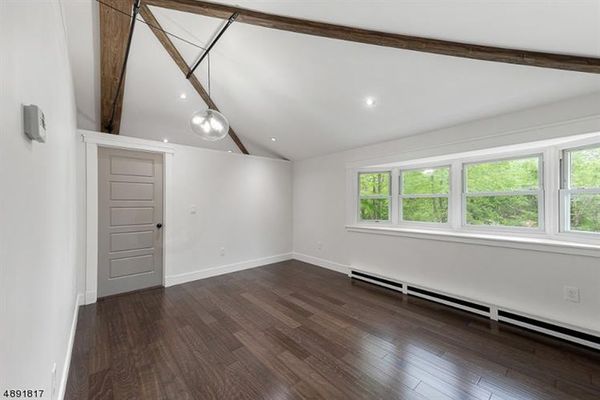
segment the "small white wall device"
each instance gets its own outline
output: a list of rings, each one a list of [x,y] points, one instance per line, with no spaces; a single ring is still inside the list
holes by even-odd
[[[33,140],[44,143],[46,140],[46,126],[44,113],[42,111],[37,105],[24,105],[23,109],[24,123],[24,131],[27,137]]]

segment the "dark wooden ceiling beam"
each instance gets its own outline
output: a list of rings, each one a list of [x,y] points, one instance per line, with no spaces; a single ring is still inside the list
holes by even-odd
[[[179,67],[185,78],[189,71],[189,68],[183,57],[176,48],[159,23],[149,8],[145,5],[148,3],[144,0],[140,10],[140,14],[178,67]],[[191,74],[188,80],[209,108],[218,111],[219,109],[195,75]],[[250,154],[246,148],[231,126],[229,127],[229,135],[243,154]]]
[[[125,56],[131,20],[111,7],[130,15],[133,9],[133,0],[102,0],[106,4],[99,3],[99,18],[101,46],[101,132],[119,133],[122,110],[124,90],[121,90],[115,104],[114,118],[112,122],[112,132],[109,131],[113,109],[113,104],[118,88],[120,77]],[[122,81],[123,88],[125,83]]]
[[[275,29],[367,44],[442,55],[488,61],[590,73],[600,73],[600,58],[540,52],[463,43],[376,31],[277,15],[250,10],[237,7],[194,0],[144,0],[145,4],[218,18],[226,19],[235,13],[239,14],[235,22],[250,24]]]

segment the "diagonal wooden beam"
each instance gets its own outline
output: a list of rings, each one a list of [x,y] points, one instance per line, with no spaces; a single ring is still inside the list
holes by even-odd
[[[112,114],[113,104],[118,88],[119,81],[125,56],[128,36],[130,29],[131,19],[115,10],[119,10],[128,15],[132,15],[133,0],[104,0],[99,5],[99,16],[101,47],[101,131],[118,134],[120,126],[124,90],[120,91],[115,106],[114,119],[112,125],[112,132],[108,132]]]
[[[218,18],[226,19],[235,13],[239,13],[236,22],[299,33],[361,43],[436,54],[480,60],[547,68],[592,73],[600,73],[600,58],[576,56],[479,45],[456,42],[376,31],[271,14],[237,7],[196,0],[145,0],[145,4]]]
[[[143,4],[140,9],[140,14],[168,53],[180,69],[185,77],[189,71],[189,67],[182,56],[176,48],[159,23],[147,5]],[[188,80],[210,109],[219,111],[218,107],[211,98],[195,75],[191,75]],[[246,148],[231,126],[229,127],[229,135],[243,154],[250,154]]]

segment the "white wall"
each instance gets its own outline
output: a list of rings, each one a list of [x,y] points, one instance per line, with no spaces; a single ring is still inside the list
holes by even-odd
[[[242,267],[253,263],[276,262],[278,255],[288,259],[292,249],[292,230],[291,226],[292,202],[291,163],[286,161],[228,153],[185,146],[175,145],[170,188],[172,201],[168,202],[167,221],[170,237],[166,245],[167,285],[207,276],[218,271],[225,272],[232,268]],[[192,207],[196,207],[196,213],[192,214]],[[225,254],[220,254],[224,246]]]
[[[568,135],[600,131],[600,93],[548,105],[394,141],[301,161],[294,163],[294,188],[293,203],[294,251],[299,257],[343,269],[350,266],[458,295],[464,296],[600,332],[600,259],[596,258],[429,240],[349,232],[345,231],[346,217],[346,167],[373,161],[405,160],[518,143]],[[581,303],[571,303],[563,300],[564,285],[580,287]]]
[[[98,3],[94,0],[60,0],[63,5],[65,25],[67,30],[67,47],[73,75],[77,112],[77,128],[97,131],[100,127],[100,60],[99,15]]]
[[[9,1],[0,2],[1,69],[2,95],[0,105],[0,305],[0,389],[44,389],[44,399],[51,399],[51,368],[56,362],[57,384],[62,381],[77,296],[77,271],[83,264],[80,239],[82,235],[82,195],[78,182],[81,176],[77,170],[78,138],[75,132],[75,109],[72,84],[59,1]],[[48,136],[45,144],[28,141],[23,134],[21,104],[38,104],[45,112]]]
[[[207,277],[290,259],[292,254],[292,169],[289,161],[257,156],[251,156],[129,137],[121,135],[110,135],[81,130],[85,143],[80,146],[86,148],[86,160],[81,165],[81,169],[86,170],[87,180],[87,252],[85,285],[86,303],[96,302],[97,272],[97,166],[98,147],[112,147],[142,151],[163,152],[165,161],[164,262],[165,285],[169,286]]]

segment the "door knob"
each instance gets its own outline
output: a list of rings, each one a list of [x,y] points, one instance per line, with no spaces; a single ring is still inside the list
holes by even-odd
[[[162,228],[163,224],[162,226],[162,223],[157,223],[156,226],[158,229]]]

